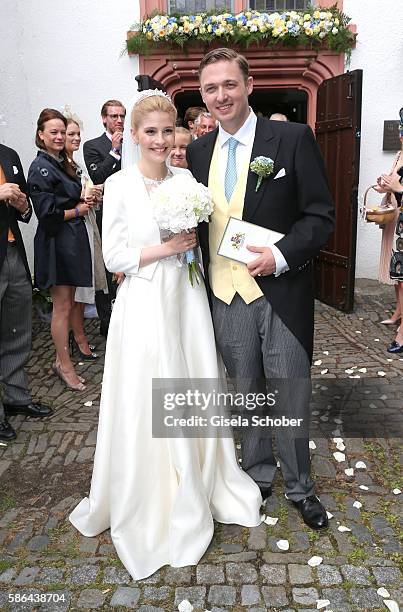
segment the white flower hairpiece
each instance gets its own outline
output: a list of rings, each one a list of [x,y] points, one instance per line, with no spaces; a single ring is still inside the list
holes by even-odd
[[[66,119],[75,122],[79,127],[81,131],[83,128],[83,124],[81,120],[76,114],[72,112],[71,108],[69,105],[65,105],[61,112]]]
[[[157,89],[149,89],[138,92],[138,95],[133,105],[134,108],[137,105],[145,99],[149,97],[156,96],[160,96],[165,98],[170,102],[172,103],[170,96],[161,90]]]

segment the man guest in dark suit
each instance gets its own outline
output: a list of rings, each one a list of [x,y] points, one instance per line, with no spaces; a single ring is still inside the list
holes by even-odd
[[[119,100],[109,100],[103,104],[101,111],[101,118],[106,131],[100,136],[84,143],[83,151],[85,163],[90,177],[94,184],[103,184],[108,177],[121,169],[121,150],[126,110]],[[95,297],[98,314],[101,320],[100,331],[101,335],[107,336],[111,310],[111,302],[114,298],[116,293],[112,283],[112,275],[106,270],[109,293],[105,295],[104,291],[97,291]],[[102,237],[102,204],[100,209],[97,213],[97,222],[99,230]]]
[[[199,64],[200,93],[209,111],[219,122],[218,128],[190,144],[187,149],[188,167],[198,181],[209,186],[213,194],[214,210],[210,223],[200,226],[200,241],[209,289],[217,343],[230,377],[238,381],[241,389],[246,392],[259,390],[258,385],[272,379],[288,379],[287,402],[281,397],[279,403],[287,404],[288,412],[309,424],[310,368],[313,346],[313,300],[311,260],[328,240],[333,228],[333,205],[329,191],[322,158],[309,126],[257,118],[247,101],[254,87],[247,60],[231,49],[217,49],[208,53]],[[328,525],[326,511],[314,493],[314,484],[310,476],[309,433],[294,435],[290,428],[276,427],[274,432],[279,460],[284,478],[286,496],[297,508],[306,524],[316,530]],[[230,216],[285,234],[273,247],[249,247],[257,257],[247,265],[216,255],[227,221]],[[276,472],[276,460],[273,453],[271,436],[258,427],[244,429],[242,436],[242,468],[258,483],[264,500],[271,494],[271,484]],[[270,174],[258,185],[258,177],[248,166],[258,156],[265,156],[267,165],[273,163]],[[301,391],[300,381],[307,381]]]
[[[15,438],[16,434],[6,417],[11,415],[22,414],[37,417],[49,416],[53,412],[49,407],[33,402],[28,390],[24,370],[31,348],[32,292],[31,277],[24,246],[18,222],[28,223],[33,213],[26,196],[27,187],[20,159],[16,152],[12,149],[0,144],[0,440],[9,441]]]

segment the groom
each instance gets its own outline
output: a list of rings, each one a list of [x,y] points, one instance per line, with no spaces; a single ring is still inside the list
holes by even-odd
[[[309,382],[313,343],[313,301],[311,260],[328,239],[333,229],[333,205],[329,191],[322,158],[309,126],[257,118],[247,102],[254,86],[246,59],[231,49],[223,48],[210,51],[202,60],[199,68],[200,90],[203,100],[209,111],[219,122],[219,127],[191,144],[187,148],[188,167],[196,179],[211,188],[214,201],[214,211],[210,223],[200,225],[200,242],[210,295],[216,339],[230,378],[245,381],[268,379],[289,379],[291,394],[297,379]],[[282,427],[274,432],[288,499],[294,503],[306,524],[313,529],[327,528],[328,521],[325,509],[314,494],[314,484],[310,477],[309,437],[295,437]],[[247,266],[216,255],[227,221],[232,216],[285,234],[273,247],[250,247],[257,258]],[[259,485],[263,499],[271,495],[271,484],[276,472],[276,460],[273,453],[271,437],[267,433],[245,430],[242,441],[242,467]],[[249,168],[249,163],[260,155],[274,161],[273,170],[256,191],[258,177]],[[292,416],[302,417],[309,423],[309,394],[295,392],[289,407]]]

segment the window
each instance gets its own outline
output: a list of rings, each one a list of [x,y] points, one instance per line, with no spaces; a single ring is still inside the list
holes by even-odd
[[[169,14],[177,13],[189,15],[196,14],[203,12],[217,11],[218,12],[233,12],[233,4],[232,0],[169,0]]]
[[[263,12],[269,12],[289,10],[303,10],[308,8],[312,3],[310,0],[249,0],[249,8],[252,10],[257,10]]]

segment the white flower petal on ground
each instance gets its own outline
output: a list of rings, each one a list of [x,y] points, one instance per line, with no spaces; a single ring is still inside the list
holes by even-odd
[[[265,516],[264,522],[268,525],[272,526],[276,525],[279,519],[276,517]]]
[[[382,587],[381,587],[377,589],[377,594],[383,598],[388,598],[390,597],[390,593],[388,592],[386,588]]]
[[[356,461],[355,468],[358,469],[366,469],[367,466],[366,465],[363,461],[358,461],[357,463]]]
[[[347,459],[346,458],[345,454],[338,451],[337,451],[332,454],[337,462],[343,462]]]
[[[89,407],[91,407],[93,403],[92,401],[88,401],[84,403],[84,406]]]
[[[339,437],[335,437],[331,440],[337,445],[339,442],[343,442],[343,438]]]
[[[282,540],[278,540],[276,544],[279,549],[285,551],[289,550],[289,541],[285,539],[280,539]]]
[[[396,601],[392,600],[385,600],[387,599],[383,600],[383,601],[385,605],[390,611],[391,612],[399,612],[399,606]]]
[[[382,377],[386,376],[386,373],[383,371],[379,371],[377,372],[378,376]]]
[[[326,511],[327,517],[330,521],[331,517],[332,519],[334,515],[328,511]]]
[[[357,379],[361,378],[361,376],[357,374],[358,375],[350,375],[349,378],[352,379]]]
[[[338,529],[338,531],[343,533],[346,532],[351,532],[351,529],[343,525],[339,525],[337,529]]]
[[[336,448],[340,451],[344,451],[346,447],[345,448],[345,444],[341,441],[338,441],[336,444]]]
[[[192,612],[194,608],[193,607],[191,603],[187,600],[183,600],[178,606],[178,611],[181,612]]]
[[[353,374],[354,372],[354,370],[349,368],[350,369],[346,369],[345,372],[345,373],[349,374]]]
[[[320,366],[322,364],[322,360],[320,359],[319,359],[315,361],[314,364],[316,366]]]
[[[323,354],[327,356],[329,355],[329,351],[325,350],[327,351],[323,351]]]
[[[308,561],[307,563],[312,567],[315,567],[319,565],[323,562],[323,558],[319,556],[312,556]]]
[[[337,424],[342,424],[343,421],[341,420],[343,419],[335,418],[334,417],[333,422]]]
[[[352,468],[346,468],[344,471],[347,476],[353,476],[354,474],[354,469]]]
[[[354,507],[358,509],[360,509],[362,507],[362,503],[358,501],[354,501],[353,506]]]
[[[0,442],[0,447],[7,447],[7,444],[2,442]]]
[[[383,395],[379,398],[380,400],[384,401],[388,399],[388,396],[384,394],[385,395]]]
[[[393,362],[393,359],[389,358],[385,361],[389,362]]]
[[[311,450],[315,450],[316,449],[316,445],[314,441],[312,440],[310,440],[309,443],[309,447]]]
[[[364,368],[359,368],[358,371],[362,373],[366,373],[367,372],[367,368],[363,367]]]
[[[324,368],[326,369],[321,370],[321,375],[327,374],[329,370],[327,369],[329,368]]]
[[[368,491],[369,489],[370,488],[365,485],[359,485],[359,487],[361,490]]]
[[[374,340],[375,342],[379,342],[381,340],[379,338],[375,338]]]
[[[394,495],[398,495],[401,494],[401,490],[398,488],[394,488],[396,489],[392,489],[394,490],[392,491]]]
[[[330,601],[327,599],[318,599],[317,602],[317,606],[316,606],[318,610],[322,609],[330,605]]]
[[[80,366],[84,366],[85,365],[84,362],[79,362],[78,365]]]
[[[281,461],[277,461],[276,463],[276,467],[279,468],[281,467],[280,462]]]

